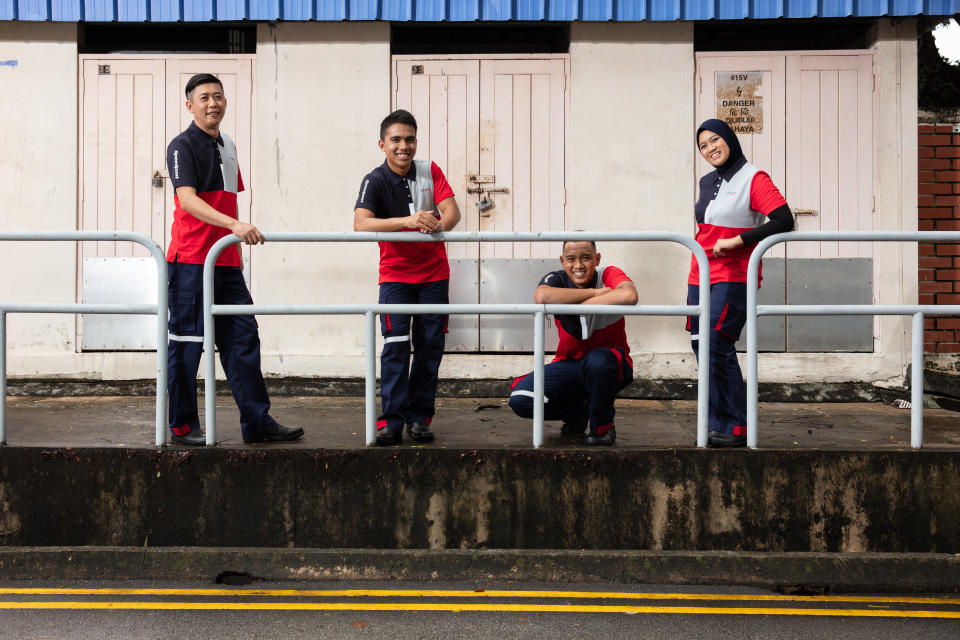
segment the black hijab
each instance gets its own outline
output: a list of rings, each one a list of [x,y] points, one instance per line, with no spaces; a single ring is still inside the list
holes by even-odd
[[[737,137],[733,130],[723,121],[716,119],[708,119],[701,124],[696,133],[695,144],[699,149],[699,138],[702,131],[708,130],[720,136],[726,143],[730,150],[730,155],[724,164],[716,168],[717,173],[720,178],[729,181],[738,170],[745,164],[746,160]]]

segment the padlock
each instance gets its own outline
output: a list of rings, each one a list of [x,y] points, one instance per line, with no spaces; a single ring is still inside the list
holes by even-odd
[[[163,179],[159,171],[155,171],[152,178],[152,186],[156,188],[163,188]]]
[[[488,210],[494,206],[493,202],[485,195],[480,198],[480,200],[475,203],[479,211],[482,212]]]

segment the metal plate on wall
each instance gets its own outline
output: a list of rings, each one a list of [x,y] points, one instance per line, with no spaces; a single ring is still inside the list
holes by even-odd
[[[82,302],[93,304],[155,304],[157,300],[157,267],[154,258],[109,257],[105,258],[84,258],[83,266]],[[82,314],[82,350],[156,350],[156,315],[116,315]]]
[[[477,259],[450,259],[450,279],[449,298],[451,304],[476,304],[479,300],[479,268]],[[479,315],[450,315],[448,322],[448,332],[446,336],[445,347],[445,352],[479,352]]]
[[[758,292],[758,305],[784,305],[786,296],[785,269],[785,260],[781,258],[764,258],[762,262],[762,277],[761,286]],[[786,348],[786,322],[784,316],[760,316],[757,323],[758,352],[783,352]],[[742,352],[746,351],[746,332],[745,329],[736,345],[737,350]]]
[[[502,303],[506,304],[533,303],[534,292],[541,278],[548,272],[559,270],[561,266],[556,258],[546,259],[483,259],[480,263],[480,300],[484,303]],[[480,325],[480,349],[485,352],[532,352],[534,345],[533,315],[484,315]],[[556,350],[558,338],[552,317],[548,317],[545,336],[545,350],[551,352]]]
[[[787,300],[789,304],[871,304],[873,292],[873,262],[871,258],[791,258],[787,266]],[[789,316],[787,320],[787,347],[790,352],[814,352],[835,351],[872,352],[874,343],[873,329],[874,321],[872,316]]]

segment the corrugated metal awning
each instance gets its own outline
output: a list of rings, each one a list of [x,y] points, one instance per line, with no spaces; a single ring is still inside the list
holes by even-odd
[[[404,0],[0,0],[0,20],[89,22],[262,21],[288,20],[293,21],[449,21],[456,22],[489,21],[695,21],[719,19],[831,18],[930,15],[945,16],[960,13],[960,0]]]

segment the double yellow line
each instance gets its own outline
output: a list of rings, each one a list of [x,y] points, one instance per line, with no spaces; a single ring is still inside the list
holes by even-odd
[[[281,610],[326,611],[540,612],[577,613],[754,615],[875,617],[960,619],[960,599],[936,597],[806,596],[729,594],[653,593],[529,590],[351,589],[347,590],[241,589],[91,588],[0,588],[0,609],[149,610],[196,610],[253,611]],[[281,597],[306,598],[426,598],[517,599],[634,600],[797,603],[854,603],[877,606],[926,604],[953,607],[959,610],[849,609],[794,607],[668,606],[518,603],[438,602],[260,602],[148,601],[46,601],[4,600],[3,596],[51,596],[127,596],[269,598]]]

